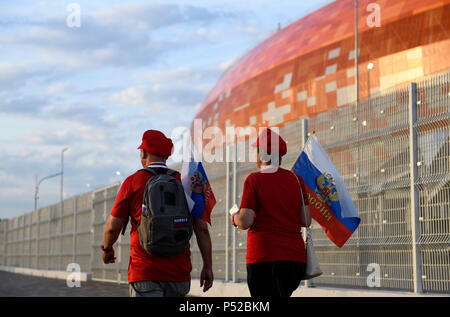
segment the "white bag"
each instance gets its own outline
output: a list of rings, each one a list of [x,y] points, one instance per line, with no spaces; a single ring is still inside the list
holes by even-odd
[[[299,183],[302,201],[302,206],[303,224],[306,224],[306,231],[307,235],[306,244],[306,265],[305,274],[302,280],[307,280],[316,277],[320,276],[322,273],[314,251],[312,238],[311,231],[309,227],[311,223],[311,218],[309,206],[305,206],[301,185],[296,175],[294,175],[298,183]]]
[[[312,278],[320,276],[322,273],[314,251],[312,238],[311,237],[311,232],[310,227],[306,228],[307,233],[306,246],[306,263],[305,276],[304,274],[303,280],[312,279]]]

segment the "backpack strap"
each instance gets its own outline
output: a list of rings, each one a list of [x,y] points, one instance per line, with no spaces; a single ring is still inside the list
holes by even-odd
[[[167,170],[166,168],[166,174],[170,176],[172,176],[177,173],[179,172],[176,171],[168,168]]]
[[[161,175],[162,174],[166,174],[172,176],[177,173],[179,173],[175,170],[173,170],[169,168],[161,168],[163,167],[156,169],[156,170],[150,167],[145,168],[142,169],[140,169],[146,171],[152,174],[153,174],[153,176]]]
[[[148,167],[146,168],[144,168],[138,171],[146,171],[150,173],[154,176],[158,175],[158,171],[152,168]],[[159,170],[162,168],[157,169]]]
[[[126,218],[126,219],[124,224],[122,230],[121,234],[124,235],[130,218],[132,219],[133,223],[137,226],[138,224],[136,220],[130,215]],[[148,167],[143,169],[137,170],[140,171],[146,171],[150,173],[154,176],[158,175],[157,171],[156,171],[153,169]]]
[[[146,171],[150,173],[154,176],[160,175],[162,174],[166,174],[170,176],[172,176],[177,173],[177,171],[167,168],[159,168],[156,170],[152,168],[148,167],[140,170]],[[129,216],[126,220],[123,227],[121,234],[124,235],[127,226],[130,218],[137,227],[138,223],[137,222],[133,217]]]
[[[127,217],[123,226],[121,234],[124,235],[126,230],[127,224],[128,226],[129,219],[131,219],[133,223],[137,226],[138,224],[134,218],[132,216],[128,215],[128,217]]]

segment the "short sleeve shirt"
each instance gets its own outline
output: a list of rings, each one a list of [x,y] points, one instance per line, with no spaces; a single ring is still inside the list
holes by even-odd
[[[130,241],[130,254],[128,272],[128,283],[139,281],[166,281],[179,282],[190,281],[190,273],[192,268],[190,258],[190,248],[173,257],[158,257],[148,254],[141,246],[139,240],[139,234],[136,226],[134,222],[130,221],[131,226]],[[144,191],[146,183],[153,175],[146,171],[140,170],[125,179],[120,189],[111,212],[111,216],[122,218],[132,217],[135,221],[139,223],[142,208]],[[178,172],[174,176],[180,180],[181,176]]]
[[[253,263],[277,261],[286,261],[305,262],[306,258],[305,245],[301,234],[300,217],[300,211],[302,204],[300,186],[303,186],[303,180],[290,171],[279,167],[275,172],[258,172],[250,174],[245,181],[240,208],[248,208],[255,211],[255,216],[254,221],[247,234],[247,254],[246,259],[247,263]],[[302,189],[304,201],[306,204],[306,191]]]

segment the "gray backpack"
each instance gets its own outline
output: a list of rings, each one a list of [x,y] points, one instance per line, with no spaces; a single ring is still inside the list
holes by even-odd
[[[147,183],[145,188],[140,223],[137,224],[140,244],[149,254],[162,257],[169,257],[174,256],[187,249],[192,235],[192,222],[183,186],[179,180],[173,176],[177,172],[171,169],[161,168],[155,170],[151,168],[145,168],[144,170],[153,174],[153,176]]]

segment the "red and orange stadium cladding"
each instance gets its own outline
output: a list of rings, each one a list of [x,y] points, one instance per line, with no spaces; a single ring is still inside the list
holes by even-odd
[[[206,98],[196,116],[203,121],[203,128],[215,126],[225,131],[226,126],[245,127],[282,126],[288,122],[354,102],[356,98],[355,79],[354,0],[338,0],[303,18],[276,33],[248,52],[228,69]],[[359,65],[360,99],[368,96],[447,69],[450,65],[450,0],[359,0]],[[369,25],[368,20],[373,12],[369,9],[374,2],[379,9],[380,27]]]

